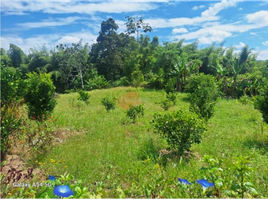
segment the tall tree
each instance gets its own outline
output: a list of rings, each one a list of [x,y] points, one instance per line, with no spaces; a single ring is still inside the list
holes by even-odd
[[[143,32],[145,33],[150,32],[153,30],[151,26],[147,23],[144,23],[142,17],[132,17],[128,16],[125,18],[129,21],[125,23],[127,29],[126,33],[129,35],[134,34],[136,34],[136,40],[138,40],[140,33]]]
[[[11,60],[11,62],[13,66],[13,67],[18,68],[19,68],[21,64],[25,63],[26,59],[26,55],[24,53],[19,47],[13,44],[10,44],[10,48],[9,49],[8,54]]]

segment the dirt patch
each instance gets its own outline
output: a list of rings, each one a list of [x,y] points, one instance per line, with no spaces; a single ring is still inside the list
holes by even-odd
[[[7,155],[5,164],[1,169],[1,174],[3,174],[5,178],[3,181],[7,184],[11,184],[15,182],[18,183],[29,183],[33,180],[38,180],[38,182],[40,182],[46,180],[46,173],[42,171],[42,170],[38,168],[34,168],[31,166],[27,166],[26,163],[25,158],[29,158],[30,154],[24,144],[20,141],[19,141],[11,148],[10,153],[10,155]],[[79,131],[64,129],[59,129],[53,132],[52,131],[53,139],[52,144],[54,146],[65,141],[68,138],[76,135],[81,135],[85,133],[85,131]]]

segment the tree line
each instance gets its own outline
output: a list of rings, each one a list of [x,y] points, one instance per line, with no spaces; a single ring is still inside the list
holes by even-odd
[[[80,89],[89,90],[114,86],[142,86],[150,88],[163,89],[171,87],[178,91],[183,92],[190,76],[199,73],[210,74],[216,77],[222,92],[227,96],[239,97],[245,94],[253,96],[258,94],[260,88],[268,79],[268,61],[257,61],[257,55],[252,53],[247,45],[237,54],[234,47],[226,48],[221,44],[214,43],[207,47],[203,48],[198,48],[198,41],[185,45],[183,40],[175,42],[165,42],[161,45],[157,36],[152,38],[142,33],[152,32],[152,29],[149,24],[144,23],[142,18],[127,17],[126,30],[124,33],[117,33],[118,27],[114,19],[110,18],[101,23],[101,29],[97,38],[97,42],[91,45],[85,44],[81,42],[70,44],[59,44],[53,50],[49,50],[45,47],[38,49],[32,48],[27,56],[18,46],[11,44],[8,52],[1,48],[1,66],[14,68],[22,73],[25,78],[28,72],[50,73],[57,92],[62,93],[67,91]]]

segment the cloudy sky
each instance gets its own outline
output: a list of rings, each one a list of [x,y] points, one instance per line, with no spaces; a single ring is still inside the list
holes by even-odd
[[[158,36],[160,40],[170,42],[185,39],[185,44],[198,40],[199,42],[199,47],[205,47],[213,42],[220,42],[225,41],[224,47],[235,46],[238,52],[246,43],[251,48],[254,53],[258,53],[258,59],[268,59],[268,1],[223,0],[221,1],[189,1],[149,0],[134,0],[130,1],[122,0],[108,0],[104,1],[88,0],[31,0],[26,1],[22,0],[1,0],[1,44],[3,48],[8,49],[10,43],[16,44],[24,51],[28,53],[30,48],[39,48],[44,45],[51,48],[60,43],[77,43],[80,39],[91,44],[95,42],[100,28],[101,22],[111,17],[114,18],[119,27],[118,32],[125,32],[125,28],[126,16],[142,16],[145,22],[150,24],[153,29],[149,36]]]

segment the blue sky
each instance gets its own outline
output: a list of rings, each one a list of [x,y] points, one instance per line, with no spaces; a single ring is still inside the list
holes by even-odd
[[[149,36],[158,36],[161,41],[171,42],[185,38],[185,44],[198,40],[201,48],[216,42],[220,42],[225,41],[224,46],[229,47],[234,46],[238,52],[246,43],[251,48],[253,53],[258,53],[258,59],[268,59],[268,1],[249,1],[241,0],[233,1],[229,0],[215,1],[189,1],[147,0],[118,1],[114,0],[99,1],[89,0],[33,0],[29,1],[17,0],[1,0],[1,47],[8,49],[10,43],[16,44],[24,51],[28,53],[30,48],[39,48],[45,45],[49,48],[53,48],[60,43],[74,43],[82,39],[82,41],[91,44],[95,42],[100,28],[101,22],[111,17],[114,18],[119,27],[118,32],[125,32],[125,28],[126,16],[142,16],[145,23],[149,23],[153,29]]]

